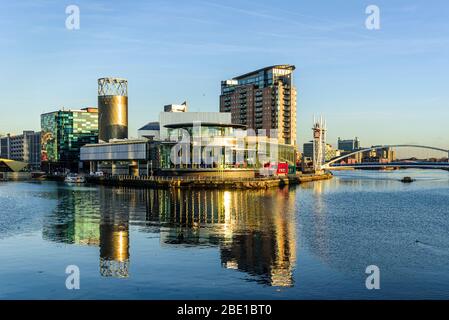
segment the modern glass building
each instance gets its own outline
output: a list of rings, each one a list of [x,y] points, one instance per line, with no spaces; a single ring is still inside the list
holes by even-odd
[[[80,148],[86,144],[98,143],[98,108],[85,108],[81,110],[63,110],[47,113],[41,115],[41,156],[42,166],[44,170],[49,170],[51,166],[55,169],[64,169],[77,170],[79,161]]]
[[[295,146],[285,144],[279,144],[277,139],[263,136],[248,135],[245,125],[214,123],[203,123],[199,126],[195,123],[166,125],[170,139],[161,142],[160,153],[160,169],[189,170],[232,170],[237,171],[241,169],[246,170],[250,169],[255,170],[262,168],[269,162],[287,162],[290,166],[295,166],[296,156]]]

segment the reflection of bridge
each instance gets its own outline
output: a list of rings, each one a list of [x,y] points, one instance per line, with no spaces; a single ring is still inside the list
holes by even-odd
[[[360,153],[367,152],[374,150],[380,150],[390,148],[416,148],[425,149],[444,152],[449,158],[449,150],[436,147],[425,146],[419,145],[382,145],[378,146],[373,146],[369,148],[366,148],[355,151],[340,157],[338,157],[326,163],[321,166],[322,169],[328,169],[341,167],[362,168],[396,167],[405,168],[420,168],[443,169],[449,169],[449,162],[445,163],[437,162],[439,163],[423,162],[402,162],[380,163],[370,163],[333,165],[345,159],[351,157]]]

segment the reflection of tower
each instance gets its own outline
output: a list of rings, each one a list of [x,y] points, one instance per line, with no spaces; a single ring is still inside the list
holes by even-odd
[[[127,199],[126,196],[115,192],[113,194],[106,192],[106,190],[101,189],[100,195],[102,207],[101,212],[100,237],[100,274],[105,277],[116,277],[121,278],[128,277],[129,259],[129,218],[130,210],[135,206],[130,199]],[[129,207],[124,208],[121,205],[124,201],[128,201]]]
[[[314,124],[312,129],[313,131],[313,166],[315,171],[320,171],[325,162],[325,157],[326,135],[326,124],[322,117],[317,121],[314,117]]]
[[[129,230],[128,225],[102,224],[100,227],[100,274],[105,277],[120,277],[118,278],[128,277],[129,257]]]
[[[124,139],[128,138],[128,83],[126,79],[112,78],[100,78],[98,81],[98,104],[99,112],[98,116],[99,128],[99,141],[107,142],[111,139]]]

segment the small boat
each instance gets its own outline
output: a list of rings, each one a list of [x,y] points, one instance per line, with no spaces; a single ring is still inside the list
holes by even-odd
[[[415,180],[410,177],[405,177],[401,180],[400,180],[401,182],[406,183],[411,183],[415,181]]]
[[[86,181],[85,177],[77,174],[68,174],[65,179],[64,181],[67,183],[85,183]]]

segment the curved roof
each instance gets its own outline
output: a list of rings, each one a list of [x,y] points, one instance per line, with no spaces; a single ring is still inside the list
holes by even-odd
[[[150,122],[146,124],[146,125],[139,129],[140,130],[160,130],[160,126],[159,122]]]
[[[245,125],[237,124],[223,123],[203,122],[186,122],[188,123],[184,123],[168,124],[163,127],[173,129],[194,127],[194,126],[198,125],[202,127],[222,127],[224,128],[229,127],[239,129],[245,129],[248,127]]]
[[[18,172],[24,169],[27,165],[27,163],[13,160],[0,158],[0,168],[2,164],[3,165],[4,165],[12,171],[14,172]]]

